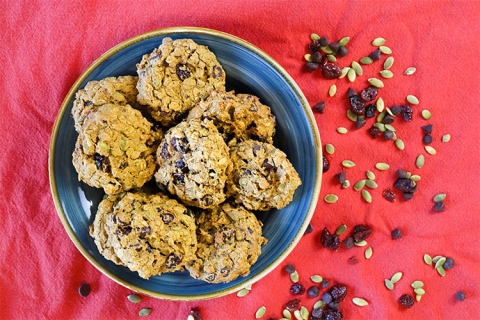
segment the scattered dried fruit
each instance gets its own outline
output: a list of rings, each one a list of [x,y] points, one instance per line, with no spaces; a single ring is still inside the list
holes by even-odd
[[[396,200],[395,194],[394,191],[389,188],[387,188],[383,191],[382,195],[385,199],[391,202],[395,202]]]
[[[407,308],[409,308],[413,307],[414,303],[414,298],[407,294],[403,294],[398,300],[399,303],[403,306]]]

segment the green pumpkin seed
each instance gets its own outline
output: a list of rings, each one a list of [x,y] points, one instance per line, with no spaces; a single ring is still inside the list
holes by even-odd
[[[373,125],[373,126],[377,128],[382,132],[384,132],[386,129],[385,124],[378,122]]]
[[[319,275],[315,275],[311,276],[311,281],[315,283],[319,283],[323,281],[323,278]]]
[[[343,134],[345,134],[349,131],[344,127],[338,127],[337,130],[338,133]]]
[[[416,69],[415,67],[411,67],[407,68],[404,72],[404,75],[411,75],[415,73]]]
[[[439,259],[444,258],[443,256],[439,255],[437,256],[435,256],[432,260],[433,263],[437,263]]]
[[[385,124],[385,129],[390,131],[394,132],[396,131],[395,127],[392,126],[394,125],[389,124]],[[387,109],[387,114],[390,109],[388,108],[387,108],[386,111]]]
[[[345,180],[343,184],[342,183],[342,188],[346,189],[347,188],[350,186],[350,181],[349,180]]]
[[[446,197],[446,194],[444,193],[440,193],[436,195],[435,195],[433,199],[434,202],[437,202],[444,201]]]
[[[366,259],[370,259],[373,254],[373,250],[372,247],[368,247],[365,251],[365,253],[364,254]]]
[[[380,71],[380,75],[384,78],[388,79],[393,77],[394,76],[393,72],[387,69]]]
[[[328,45],[324,47],[321,47],[321,50],[327,54],[330,54],[334,52],[332,50]]]
[[[339,45],[342,46],[346,46],[348,43],[350,39],[351,38],[347,36],[347,37],[342,38],[339,42]]]
[[[336,57],[332,54],[327,54],[327,60],[330,62],[335,62],[337,61]]]
[[[386,112],[384,109],[383,111],[379,113],[376,119],[377,122],[380,123],[382,122],[386,114]]]
[[[378,185],[375,181],[371,180],[366,180],[365,183],[366,186],[370,188],[374,189],[378,187]]]
[[[338,201],[338,196],[337,196],[334,194],[327,194],[324,199],[326,201],[324,202],[330,203],[334,203]]]
[[[352,61],[351,66],[354,71],[355,69],[355,73],[360,76],[361,74],[362,76],[363,72],[361,65],[358,62],[354,61]]]
[[[309,312],[307,308],[304,306],[302,306],[300,310],[300,314],[302,318],[302,319],[307,320],[308,320],[309,316]]]
[[[417,97],[413,95],[407,95],[406,99],[410,104],[414,105],[418,105],[419,103],[419,101]]]
[[[312,41],[316,41],[320,40],[320,36],[318,34],[314,33],[313,32],[310,36],[310,37]]]
[[[440,267],[436,269],[437,271],[442,277],[445,276],[445,269],[442,267]]]
[[[291,313],[288,309],[284,309],[283,311],[283,315],[285,319],[291,319]]]
[[[421,288],[425,285],[424,284],[422,281],[418,280],[417,280],[415,281],[410,285],[415,289],[420,288]]]
[[[375,174],[372,171],[368,170],[366,172],[366,177],[370,180],[375,180],[376,178]]]
[[[358,117],[359,116],[354,113],[349,109],[347,111],[347,116],[349,119],[350,120],[354,122],[356,122],[356,121]]]
[[[425,109],[421,112],[423,118],[426,120],[432,119],[431,118],[432,114],[431,113],[429,110]]]
[[[407,172],[406,177],[408,179],[410,179],[411,176],[411,172]]]
[[[426,254],[424,254],[424,262],[429,265],[433,264],[432,263],[432,259],[430,255]]]
[[[391,110],[391,109],[387,107],[386,109],[385,107],[385,111],[390,115],[394,117],[395,117],[395,116]]]
[[[293,283],[297,283],[299,280],[299,276],[297,271],[294,271],[294,272],[290,274],[290,278]]]
[[[423,295],[425,294],[425,290],[422,288],[415,288],[414,291],[417,295]]]
[[[434,155],[436,154],[436,150],[432,147],[428,145],[424,147],[428,154],[429,153],[430,155]]]
[[[438,259],[435,264],[435,269],[437,269],[441,267],[443,267],[444,262],[445,264],[446,258],[444,257],[442,257]]]
[[[449,142],[451,138],[451,135],[449,134],[444,134],[446,135],[442,136],[441,141],[444,143]]]
[[[364,240],[362,240],[353,244],[356,246],[362,247],[367,245],[367,242]]]
[[[335,231],[336,235],[340,236],[341,235],[346,231],[347,227],[345,224],[340,225]]]
[[[339,79],[344,78],[347,74],[350,69],[350,67],[345,67],[341,69],[343,70],[342,71],[340,76]]]
[[[357,181],[354,185],[354,187],[353,187],[355,191],[359,191],[365,186],[366,182],[366,180],[361,180]]]
[[[365,299],[356,297],[352,299],[352,302],[358,306],[367,306],[368,304],[368,303]]]
[[[398,272],[396,273],[392,276],[391,281],[392,283],[396,283],[397,282],[402,278],[403,274],[402,272]]]
[[[250,290],[244,288],[242,289],[241,290],[237,292],[237,297],[243,297],[247,295],[250,291]]]
[[[419,181],[421,178],[419,175],[413,175],[410,177],[410,181],[411,180],[415,182]]]
[[[390,279],[385,279],[385,287],[386,285],[387,289],[392,290],[394,289],[394,285]]]
[[[384,63],[384,68],[388,70],[389,69],[391,68],[394,62],[394,58],[395,57],[391,56],[387,58]]]
[[[374,78],[369,78],[368,81],[371,85],[376,87],[379,88],[384,88],[384,84],[383,83],[380,79]]]
[[[374,39],[372,43],[373,46],[377,46],[377,47],[382,45],[385,44],[386,40],[383,38],[379,37],[379,38]]]
[[[140,315],[138,316],[146,316],[150,314],[151,312],[151,308],[144,308],[140,310],[138,314]]]
[[[365,65],[369,65],[369,64],[373,63],[373,59],[367,56],[368,57],[363,57],[358,61],[361,63]]]
[[[98,144],[98,146],[100,150],[103,154],[107,154],[108,155],[110,151],[110,147],[105,142],[101,141]]]
[[[267,307],[263,306],[261,307],[257,310],[255,314],[255,318],[258,319],[264,316],[266,312],[266,308]]]
[[[376,108],[378,112],[382,112],[384,109],[385,108],[384,101],[381,97],[379,97],[376,102]]]
[[[244,288],[248,290],[251,290],[252,289],[252,285],[250,284],[244,287]]]
[[[127,297],[128,300],[133,303],[137,303],[141,302],[142,298],[138,295],[134,294],[129,294]]]
[[[350,68],[347,73],[347,77],[350,82],[354,82],[356,78],[356,73],[354,69],[352,68]]]
[[[294,313],[295,319],[300,320],[304,320],[302,317],[301,313],[300,315],[300,310],[295,310]]]
[[[416,301],[419,302],[420,302],[420,301],[422,297],[422,295],[418,295],[417,293],[416,297]]]
[[[405,146],[403,141],[400,139],[396,139],[395,142],[396,147],[400,150],[404,150]]]
[[[355,166],[355,163],[353,161],[349,160],[343,160],[342,162],[342,166],[346,168],[351,168]]]
[[[325,302],[324,304],[323,300],[321,300],[317,301],[314,305],[314,309],[316,309],[323,308],[325,306]]]
[[[328,93],[330,97],[332,97],[336,94],[337,88],[335,84],[334,84],[330,86]]]
[[[417,169],[418,168],[422,168],[425,163],[425,159],[423,155],[421,154],[417,157],[416,162]]]
[[[385,171],[389,169],[389,165],[387,163],[379,162],[378,164],[377,162],[375,166],[378,170]]]
[[[333,145],[331,144],[326,144],[325,147],[326,152],[331,155],[334,154],[335,149]]]
[[[187,320],[195,320],[194,316],[191,314],[187,316]]]
[[[367,203],[371,203],[372,201],[372,197],[370,193],[365,189],[363,189],[361,193],[363,198]]]
[[[304,57],[306,61],[310,62],[311,60],[311,54],[305,54]]]
[[[380,51],[384,54],[388,54],[386,55],[392,54],[392,50],[389,47],[385,46],[381,46],[379,47]]]

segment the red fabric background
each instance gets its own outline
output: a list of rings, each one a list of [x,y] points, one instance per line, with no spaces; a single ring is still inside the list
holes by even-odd
[[[479,193],[478,134],[480,74],[478,70],[480,1],[234,1],[57,1],[0,1],[1,41],[0,95],[1,103],[0,130],[2,149],[0,156],[1,212],[0,319],[98,319],[102,318],[133,319],[142,307],[152,307],[151,319],[186,319],[191,306],[200,308],[204,319],[253,319],[256,309],[263,305],[267,307],[266,317],[281,318],[285,302],[293,297],[289,290],[291,283],[283,268],[287,262],[296,264],[303,285],[310,285],[309,276],[316,274],[348,286],[347,300],[341,304],[344,317],[350,319],[471,319],[479,317],[480,305]],[[333,143],[337,150],[330,156],[331,168],[324,176],[319,202],[312,223],[315,231],[303,238],[284,263],[254,285],[249,295],[240,299],[235,295],[199,302],[175,302],[146,297],[136,306],[125,299],[130,291],[109,279],[88,263],[75,247],[61,225],[50,194],[47,163],[51,130],[63,98],[78,76],[100,55],[120,42],[143,32],[165,27],[186,25],[212,28],[236,35],[256,45],[276,59],[294,78],[312,105],[324,99],[327,104],[325,115],[315,114],[323,143]],[[345,93],[349,85],[346,79],[331,82],[303,71],[303,57],[312,31],[335,40],[350,35],[350,54],[339,63],[343,66],[371,52],[371,40],[384,36],[396,60],[391,70],[395,73],[380,94],[388,105],[402,103],[406,94],[415,94],[420,100],[411,123],[396,122],[397,134],[405,141],[406,149],[402,152],[386,141],[370,139],[365,129],[356,131],[345,115],[347,104]],[[373,258],[365,261],[362,248],[332,252],[319,246],[319,232],[325,226],[333,230],[343,222],[351,228],[358,223],[370,223],[375,230],[368,242],[373,248]],[[380,188],[371,191],[375,201],[367,205],[352,188],[343,191],[334,180],[343,159],[352,159],[357,165],[346,172],[352,184],[363,177],[366,169],[375,171]],[[396,171],[400,166],[422,176],[415,199],[408,202],[400,200],[392,204],[380,197],[384,187],[392,185]],[[411,309],[402,309],[396,301],[402,293],[413,293],[409,283],[417,279],[424,280],[426,295]],[[430,156],[423,150],[421,125],[428,124],[419,114],[423,108],[431,110],[436,156]],[[457,263],[443,278],[423,262],[424,254],[452,256]],[[381,65],[364,66],[364,74],[352,86],[358,90],[366,86],[368,77],[377,76]],[[432,213],[432,197],[439,192],[447,193],[445,213]],[[388,291],[382,282],[399,270],[405,274],[393,291]],[[84,280],[92,285],[92,292],[86,299],[77,295],[77,288]],[[380,173],[372,167],[379,161],[389,162],[391,170]],[[420,152],[426,155],[426,165],[421,169],[415,168],[415,158]],[[401,228],[405,237],[393,242],[389,233],[395,227]],[[362,309],[350,301],[355,296],[365,298],[370,304]],[[323,196],[333,192],[341,198],[334,204],[324,203]],[[333,99],[327,96],[328,86],[337,83],[338,93]],[[301,296],[302,304],[310,309],[316,300],[305,295]],[[419,69],[411,78],[401,74],[410,65]],[[465,291],[467,300],[458,303],[453,296],[459,290]],[[351,129],[347,135],[340,135],[335,130],[339,125]],[[440,143],[440,137],[448,132],[453,137],[449,143]],[[359,261],[356,265],[349,264],[348,259],[355,254]]]

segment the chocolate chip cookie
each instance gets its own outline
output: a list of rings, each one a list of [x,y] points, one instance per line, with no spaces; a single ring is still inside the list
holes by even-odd
[[[209,93],[216,89],[225,90],[225,72],[213,53],[206,46],[200,45],[189,39],[183,39],[173,40],[167,37],[163,39],[162,44],[151,53],[143,56],[141,62],[137,64],[138,81],[137,85],[138,93],[137,99],[139,103],[146,105],[148,111],[152,117],[166,127],[176,124],[184,114],[192,108],[194,104],[208,97]]]
[[[273,137],[275,133],[275,128],[276,120],[269,107],[261,103],[258,97],[248,94],[236,94],[232,91],[228,92],[216,90],[212,92],[208,98],[200,102],[189,112],[188,119],[198,118],[202,119],[206,118],[212,120],[228,145],[232,146],[239,142],[250,139],[257,140],[264,142],[273,143]]]
[[[157,150],[157,160],[159,168],[155,174],[155,178],[160,187],[168,190],[171,194],[175,195],[187,205],[203,208],[208,208],[222,203],[225,199],[224,187],[227,176],[227,168],[230,163],[229,151],[226,144],[211,121],[207,119],[203,120],[193,119],[189,121],[184,121],[167,131]]]
[[[197,259],[191,264],[187,264],[186,267],[192,277],[211,283],[231,282],[240,276],[247,276],[250,272],[250,267],[255,263],[261,252],[261,246],[268,241],[262,235],[262,223],[257,219],[253,213],[240,206],[228,203],[225,203],[220,206],[206,212],[202,212],[196,219],[198,248],[196,252]]]
[[[227,196],[231,196],[235,198],[235,202],[243,205],[250,210],[268,210],[272,208],[280,209],[284,207],[292,201],[295,190],[301,185],[300,177],[293,166],[287,158],[285,153],[270,144],[252,140],[246,140],[231,148],[230,153],[232,167],[226,183]]]

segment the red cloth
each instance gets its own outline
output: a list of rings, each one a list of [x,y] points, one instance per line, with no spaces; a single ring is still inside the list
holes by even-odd
[[[480,1],[474,1],[233,1],[63,1],[0,1],[2,65],[0,69],[1,131],[0,181],[2,190],[1,212],[0,319],[46,318],[51,319],[132,319],[142,307],[152,307],[151,319],[186,319],[191,307],[199,307],[204,319],[253,319],[256,309],[263,305],[267,308],[266,317],[280,318],[286,302],[294,297],[289,291],[291,283],[283,268],[287,262],[295,264],[305,287],[311,285],[310,276],[317,273],[331,281],[345,283],[349,290],[341,307],[344,317],[350,319],[478,319],[480,310],[479,223],[479,136],[476,122],[480,118],[479,93]],[[328,156],[332,166],[324,176],[318,205],[312,221],[314,232],[305,236],[282,264],[257,283],[246,297],[238,298],[235,294],[207,301],[177,302],[144,297],[140,304],[131,304],[126,298],[130,291],[104,276],[83,257],[71,242],[58,217],[50,194],[47,162],[51,130],[63,98],[78,76],[100,55],[123,40],[150,30],[184,25],[212,28],[238,36],[258,46],[279,62],[294,78],[312,105],[326,100],[326,114],[315,114],[323,142],[335,144],[335,154]],[[371,40],[384,36],[396,59],[392,69],[395,75],[379,93],[388,106],[403,103],[407,94],[415,94],[421,102],[414,109],[414,122],[396,121],[397,135],[406,143],[405,151],[398,151],[391,141],[373,140],[364,129],[356,131],[345,115],[347,107],[346,90],[350,85],[347,80],[326,81],[317,72],[310,74],[303,69],[303,57],[312,31],[334,40],[350,35],[349,54],[338,63],[343,66],[372,52]],[[320,231],[326,226],[332,231],[345,222],[350,232],[355,224],[368,223],[375,229],[367,244],[373,248],[373,257],[367,261],[363,256],[364,248],[340,249],[334,252],[322,248],[319,242]],[[384,188],[393,184],[396,169],[401,167],[420,175],[419,188],[412,200],[389,203],[380,196]],[[334,179],[344,159],[354,160],[356,167],[345,170],[351,183],[364,178],[365,169],[375,171],[380,188],[371,191],[374,201],[368,205],[353,188],[342,190]],[[424,253],[454,257],[456,265],[443,278],[423,262]],[[422,279],[426,293],[410,310],[400,307],[397,300],[402,293],[414,294],[410,283]],[[423,151],[421,126],[433,122],[433,146],[438,151],[434,157]],[[380,62],[363,67],[364,73],[351,86],[358,91],[366,86],[368,77],[379,77]],[[447,193],[445,213],[434,213],[432,197],[439,192]],[[384,280],[400,270],[404,275],[391,292],[384,287]],[[77,294],[77,288],[84,281],[92,285],[92,293],[84,299]],[[426,165],[420,169],[415,168],[415,159],[420,152],[426,155]],[[384,173],[374,169],[374,163],[387,161],[392,168]],[[331,192],[340,196],[336,204],[327,204],[322,198]],[[403,231],[403,239],[391,240],[390,233],[397,226]],[[359,307],[351,302],[355,296],[369,300],[369,306]],[[299,297],[310,310],[317,298],[310,298],[305,294]],[[337,83],[337,95],[329,99],[327,92],[332,83]],[[401,74],[410,65],[418,68],[411,78]],[[433,115],[430,121],[422,120],[421,109],[429,109]],[[464,302],[455,301],[455,292],[462,290],[467,295]],[[349,133],[342,136],[335,131],[338,126],[348,127]],[[440,138],[447,133],[451,134],[451,142],[441,143]],[[354,255],[360,263],[353,265],[347,262]]]

